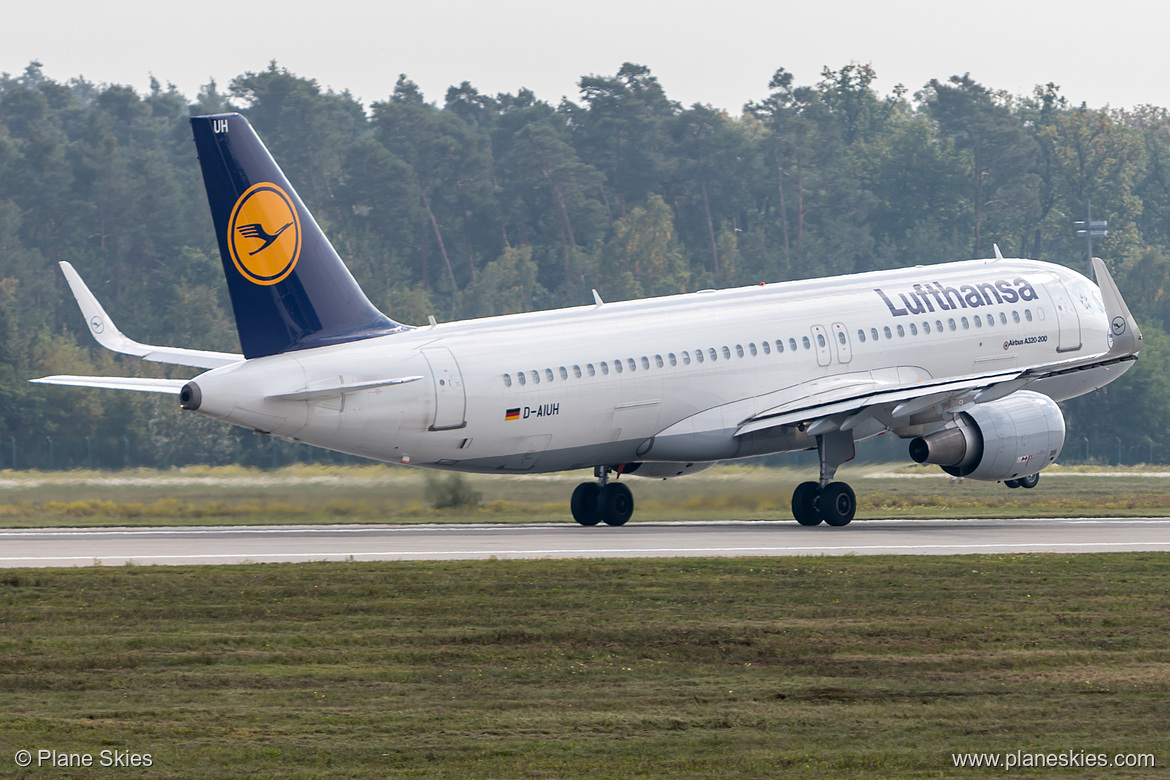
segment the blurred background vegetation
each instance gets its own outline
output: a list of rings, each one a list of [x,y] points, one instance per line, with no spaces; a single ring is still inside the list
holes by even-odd
[[[1093,247],[1110,265],[1147,338],[1141,361],[1120,382],[1063,406],[1070,426],[1063,462],[1165,462],[1170,459],[1170,389],[1164,332],[1170,315],[1170,113],[1148,105],[1131,111],[1070,105],[1052,83],[1020,97],[957,75],[879,96],[865,64],[824,70],[819,82],[801,87],[783,68],[737,116],[706,105],[680,106],[644,65],[626,64],[613,76],[583,76],[577,100],[552,105],[527,90],[489,97],[465,82],[436,100],[403,75],[387,99],[367,106],[278,66],[206,87],[193,99],[155,81],[148,94],[79,78],[54,82],[35,61],[21,75],[0,74],[0,468],[165,466],[195,463],[279,466],[294,460],[339,461],[342,456],[273,443],[179,411],[169,397],[29,385],[27,379],[52,373],[145,374],[169,370],[112,356],[94,345],[55,263],[73,262],[123,331],[139,341],[229,351],[239,349],[189,126],[189,115],[238,110],[249,118],[376,306],[407,323],[482,316],[591,303],[590,287],[611,300],[991,256],[993,242],[1006,254],[1062,263],[1088,274],[1085,242],[1073,233],[1091,201],[1094,219],[1109,220],[1109,235]]]

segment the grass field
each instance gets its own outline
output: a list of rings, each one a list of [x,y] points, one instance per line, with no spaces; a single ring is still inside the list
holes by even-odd
[[[0,572],[0,774],[6,777],[255,777],[612,778],[647,777],[992,777],[1004,770],[955,769],[950,756],[963,752],[1154,754],[1157,769],[1055,772],[1088,777],[1165,777],[1170,746],[1170,632],[1166,632],[1167,557],[1159,554],[1113,554],[650,561],[517,561],[100,568]],[[12,759],[20,748],[100,756],[102,750],[151,755],[150,769],[17,769]]]
[[[592,476],[583,472],[565,474],[461,477],[481,497],[478,507],[435,509],[427,496],[428,481],[446,482],[448,475],[390,466],[337,467],[299,466],[269,472],[231,468],[193,468],[164,471],[96,472],[0,472],[0,527],[61,526],[259,524],[314,522],[504,522],[569,521],[568,499],[574,485]],[[1049,468],[1035,490],[1009,490],[999,484],[968,481],[956,485],[935,467],[864,465],[844,467],[838,476],[853,485],[859,498],[858,518],[1170,515],[1170,472],[1134,466],[1121,472]],[[662,481],[628,478],[638,506],[633,520],[791,519],[789,501],[796,484],[815,475],[811,469],[773,469],[732,465],[676,480]]]

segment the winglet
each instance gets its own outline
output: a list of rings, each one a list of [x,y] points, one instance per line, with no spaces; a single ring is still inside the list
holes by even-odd
[[[114,352],[141,357],[149,361],[202,368],[215,368],[244,360],[243,356],[238,354],[145,345],[128,338],[121,332],[73,267],[69,262],[61,261],[60,266],[93,336],[100,345]]]
[[[1123,299],[1113,279],[1104,262],[1100,258],[1092,257],[1092,264],[1097,283],[1101,291],[1103,303],[1110,321],[1110,348],[1108,354],[1112,356],[1136,355],[1142,347],[1142,336],[1139,328]]]

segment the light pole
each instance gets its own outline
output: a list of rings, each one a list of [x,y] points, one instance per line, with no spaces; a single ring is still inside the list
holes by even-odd
[[[1090,274],[1092,274],[1092,260],[1093,256],[1092,241],[1093,237],[1106,237],[1108,233],[1107,229],[1108,222],[1104,220],[1093,221],[1091,217],[1091,200],[1086,201],[1086,221],[1074,221],[1076,235],[1086,238]]]

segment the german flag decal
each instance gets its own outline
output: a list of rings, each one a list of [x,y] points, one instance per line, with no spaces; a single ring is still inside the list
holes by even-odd
[[[520,419],[520,408],[507,409],[505,415],[505,420],[508,421],[516,420]]]

